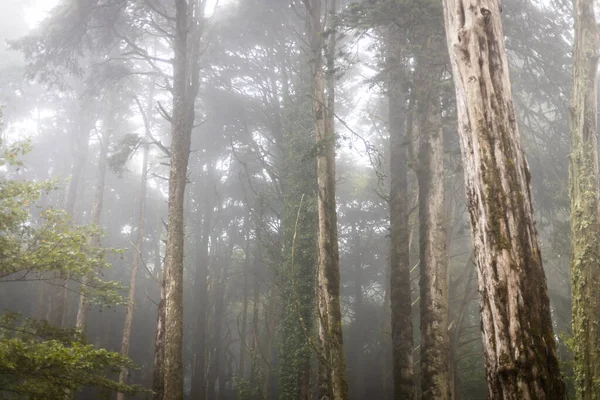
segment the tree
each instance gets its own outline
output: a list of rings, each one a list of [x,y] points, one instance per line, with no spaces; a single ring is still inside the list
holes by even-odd
[[[488,394],[491,399],[510,399],[531,398],[564,399],[566,395],[557,358],[547,288],[531,201],[529,171],[521,146],[521,140],[515,119],[501,19],[501,7],[497,0],[444,0],[444,12],[448,50],[450,54],[457,99],[459,132],[474,246],[477,261],[484,347],[488,384]]]
[[[337,7],[336,0],[329,2],[326,10],[322,9],[321,0],[305,0],[311,55],[313,79],[313,104],[315,119],[317,174],[318,253],[317,280],[317,298],[319,321],[319,336],[321,347],[320,359],[322,395],[334,400],[347,399],[348,393],[343,346],[340,298],[339,256],[337,229],[337,217],[335,193],[335,146],[336,138],[334,128],[335,82],[335,53],[336,39],[335,22]]]
[[[201,36],[203,31],[205,2],[201,0],[175,0],[175,27],[173,43],[174,56],[173,65],[173,108],[171,120],[171,135],[172,139],[169,183],[167,236],[165,262],[166,285],[165,300],[164,400],[183,400],[183,367],[182,363],[183,341],[183,266],[184,244],[184,201],[191,137],[195,116],[195,102],[200,84],[199,69]]]
[[[389,77],[387,82],[388,112],[390,139],[390,196],[389,200],[390,216],[390,298],[391,311],[394,400],[414,399],[415,384],[414,379],[412,308],[410,278],[409,219],[408,166],[407,145],[412,145],[406,135],[406,100],[405,89],[401,79],[403,74],[401,59],[402,53],[400,46],[399,30],[391,23],[385,34],[385,45],[386,59]]]
[[[594,0],[576,0],[574,4],[575,28],[573,87],[570,109],[571,151],[570,158],[571,240],[572,319],[573,336],[572,341],[575,353],[574,372],[578,399],[598,399],[600,395],[600,328],[598,324],[600,305],[600,297],[594,283],[600,281],[600,269],[598,265],[600,258],[600,212],[598,175],[597,91],[598,81],[597,77],[598,61],[600,54],[600,31],[594,15]]]
[[[0,197],[2,204],[0,211],[0,230],[3,234],[0,240],[0,283],[36,281],[52,282],[67,274],[74,280],[80,282],[94,270],[108,266],[105,257],[106,250],[89,244],[89,236],[101,234],[96,227],[83,226],[72,227],[67,213],[49,209],[41,210],[39,217],[30,212],[42,194],[55,188],[54,182],[37,182],[17,180],[10,177],[12,167],[21,167],[20,155],[29,149],[28,144],[19,143],[1,148],[0,153],[0,164],[7,172],[0,180]],[[60,400],[83,387],[88,386],[109,390],[118,390],[131,394],[141,393],[141,387],[122,385],[108,378],[107,374],[117,371],[122,367],[133,368],[134,364],[124,356],[88,345],[77,330],[66,330],[51,326],[48,322],[22,318],[16,313],[7,313],[0,317],[0,397],[5,398]],[[112,282],[103,282],[96,278],[87,281],[88,293],[92,301],[106,304],[121,301],[116,292],[119,286]]]

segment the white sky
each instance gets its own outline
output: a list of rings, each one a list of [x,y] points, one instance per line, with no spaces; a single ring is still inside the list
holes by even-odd
[[[30,29],[33,28],[42,21],[50,10],[59,3],[60,0],[30,0],[30,5],[26,7],[25,21]],[[217,3],[222,4],[232,0],[208,0],[206,11],[207,16],[210,16],[214,13]]]

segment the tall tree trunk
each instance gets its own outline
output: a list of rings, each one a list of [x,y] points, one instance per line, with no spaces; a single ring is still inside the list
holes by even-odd
[[[212,295],[215,299],[214,312],[214,327],[212,340],[214,348],[214,359],[210,370],[208,382],[208,392],[207,399],[217,399],[217,382],[222,376],[222,370],[225,356],[224,345],[224,339],[222,334],[224,325],[225,303],[225,295],[226,281],[228,278],[229,264],[231,261],[231,253],[233,250],[233,243],[231,243],[231,248],[229,248],[229,255],[223,260],[224,264],[221,269],[217,282],[214,286],[214,291]],[[221,383],[219,380],[219,388],[221,388]],[[219,392],[219,398],[223,394]]]
[[[106,128],[100,140],[100,150],[98,158],[97,175],[97,179],[91,213],[90,223],[99,227],[102,212],[104,195],[108,151],[110,139],[112,132],[114,121],[110,120],[107,124]],[[79,299],[79,303],[76,321],[76,327],[79,331],[84,332],[89,308],[89,303],[88,294],[85,293],[85,285],[87,285],[93,276],[94,272],[91,272],[92,276],[83,277],[82,292]],[[95,247],[100,247],[100,234],[94,234],[89,241],[90,246]],[[109,115],[108,119],[114,118]],[[109,111],[113,111],[111,106]]]
[[[450,54],[457,97],[459,134],[466,181],[467,201],[471,218],[472,236],[477,262],[482,321],[483,342],[490,399],[565,399],[566,395],[557,358],[546,282],[534,219],[529,185],[530,177],[522,149],[513,104],[498,0],[443,0],[448,49]]]
[[[355,318],[354,323],[356,331],[356,345],[354,367],[355,392],[354,395],[357,399],[365,399],[365,355],[364,348],[368,333],[367,329],[369,328],[364,321],[363,281],[363,250],[360,243],[361,231],[357,231],[357,224],[352,224],[352,235],[354,239],[353,249],[355,253],[353,258],[354,266],[354,308]]]
[[[166,284],[166,280],[163,271],[161,279],[160,298],[157,315],[157,327],[155,340],[154,357],[153,370],[152,389],[153,393],[152,400],[163,400],[164,390],[164,379],[165,337],[165,306]]]
[[[173,67],[173,110],[171,120],[171,154],[169,183],[167,240],[165,262],[166,289],[165,304],[165,315],[164,400],[183,400],[183,394],[183,269],[184,247],[184,202],[191,137],[195,115],[194,107],[199,87],[199,74],[200,40],[202,34],[205,2],[201,0],[174,0],[175,10],[175,29],[173,41],[174,52]]]
[[[129,285],[128,302],[126,309],[121,348],[121,354],[125,356],[129,354],[131,332],[135,305],[135,293],[138,267],[142,261],[142,247],[144,238],[146,198],[148,169],[148,163],[149,143],[145,142],[143,147],[141,185],[140,192],[140,206],[138,216],[138,223],[136,240],[134,244],[132,266]],[[127,368],[122,368],[119,377],[119,383],[125,384],[127,380],[128,372]],[[124,400],[126,394],[119,392],[117,396],[117,400]],[[150,95],[149,102],[150,113],[151,111],[152,97]],[[149,133],[149,124],[146,124],[146,132]]]
[[[406,102],[400,74],[401,62],[401,50],[398,45],[399,39],[391,26],[386,33],[386,61],[389,75],[387,84],[390,143],[390,171],[391,179],[389,204],[390,210],[390,231],[391,235],[390,252],[390,293],[393,376],[394,400],[410,400],[414,399],[415,387],[413,365],[413,331],[410,277],[409,234],[408,160],[407,145],[409,145],[405,128],[406,118]]]
[[[572,323],[573,339],[576,344],[574,368],[576,390],[579,399],[600,399],[600,293],[596,286],[600,279],[600,212],[598,175],[597,90],[598,84],[597,73],[600,54],[600,30],[596,21],[593,0],[574,0],[575,28],[573,88],[570,112],[571,131],[570,180],[571,215],[571,269],[572,291]]]
[[[422,54],[417,57],[417,79],[415,88],[417,104],[419,135],[419,152],[417,174],[419,187],[420,277],[420,355],[422,399],[448,400],[450,396],[448,318],[448,262],[446,246],[446,214],[444,190],[444,156],[439,87],[442,76],[442,68],[434,66],[441,63],[439,55],[441,46],[429,45],[421,47]]]
[[[334,67],[336,42],[335,17],[337,6],[337,0],[328,1],[329,9],[323,10],[321,0],[306,1],[313,72],[313,96],[317,149],[317,190],[318,244],[317,299],[319,313],[319,335],[321,347],[320,367],[324,378],[324,394],[332,400],[348,399],[348,390],[345,369],[340,302],[340,287],[339,256],[337,230],[337,217],[335,193],[335,139],[334,122],[335,90],[335,72]],[[323,51],[325,36],[327,40],[325,74]],[[324,10],[327,23],[323,28],[321,15]]]
[[[198,400],[202,400],[206,398],[206,329],[208,294],[208,290],[209,244],[209,240],[212,227],[212,215],[214,210],[212,181],[211,176],[213,167],[209,165],[205,177],[205,184],[201,186],[199,184],[198,190],[203,190],[205,194],[202,226],[197,229],[199,239],[196,248],[196,272],[194,282],[194,292],[197,299],[195,302],[197,310],[194,333],[194,360],[192,382],[192,397]]]

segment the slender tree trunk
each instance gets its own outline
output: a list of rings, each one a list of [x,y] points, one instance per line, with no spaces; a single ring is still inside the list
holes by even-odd
[[[199,73],[200,39],[202,34],[205,2],[198,0],[174,0],[175,10],[175,29],[173,43],[174,48],[173,71],[173,109],[171,121],[171,149],[167,238],[165,262],[166,289],[165,306],[165,315],[164,400],[183,400],[183,394],[183,268],[184,246],[184,202],[191,137],[195,114],[194,106],[199,86]]]
[[[259,324],[259,319],[260,311],[259,307],[260,291],[259,268],[261,259],[259,250],[257,250],[257,254],[255,255],[253,269],[253,301],[252,324],[253,324],[252,331],[252,342],[251,340],[253,364],[250,373],[250,382],[253,387],[257,385],[257,369],[260,363],[259,358],[260,347],[259,342],[260,335]],[[258,246],[260,246],[260,240],[259,242]]]
[[[245,360],[247,349],[246,350],[247,340],[247,324],[249,300],[249,292],[248,271],[250,264],[250,249],[249,238],[244,251],[245,259],[243,269],[243,296],[242,318],[240,330],[240,350],[239,357],[238,376],[243,379],[245,376]]]
[[[600,293],[596,285],[600,280],[600,216],[598,160],[597,88],[598,84],[597,73],[600,54],[600,30],[596,21],[593,0],[574,0],[575,30],[573,91],[570,110],[571,132],[570,177],[571,217],[571,268],[572,290],[572,316],[573,340],[576,344],[574,365],[575,383],[578,399],[600,399]]]
[[[73,221],[75,218],[75,207],[80,185],[83,179],[89,151],[89,133],[91,129],[92,119],[88,111],[82,104],[78,104],[79,108],[79,112],[73,132],[73,161],[71,165],[71,176],[68,187],[65,205],[65,210]],[[49,314],[50,323],[56,326],[66,326],[66,305],[68,293],[68,287],[69,279],[66,275],[60,278],[60,284],[52,294],[51,306]]]
[[[143,146],[141,185],[140,194],[140,207],[138,217],[137,235],[133,251],[133,260],[129,285],[128,302],[126,310],[122,340],[121,349],[121,354],[125,356],[129,354],[131,332],[133,319],[136,284],[138,267],[141,262],[143,241],[144,237],[147,178],[149,145],[146,141]],[[127,368],[122,368],[119,377],[119,383],[125,384],[127,380],[128,372]],[[120,392],[117,395],[117,400],[125,400],[125,394]],[[151,98],[149,103],[152,104]]]
[[[225,353],[224,348],[224,341],[222,336],[224,322],[225,304],[225,295],[226,281],[228,278],[228,272],[230,259],[226,259],[218,278],[218,282],[215,286],[213,296],[215,298],[214,323],[213,337],[212,339],[215,350],[213,363],[210,369],[208,387],[207,399],[217,399],[217,381],[222,375],[222,371]],[[221,389],[221,383],[219,380],[219,386]],[[219,397],[222,395],[219,390]],[[230,248],[230,252],[234,249]]]
[[[389,76],[388,87],[388,96],[390,143],[390,171],[391,179],[389,204],[390,210],[390,231],[391,235],[390,252],[390,294],[392,347],[394,400],[410,400],[414,399],[415,387],[413,365],[413,336],[409,249],[409,223],[408,168],[407,164],[408,158],[407,148],[408,142],[405,128],[406,118],[406,101],[399,74],[401,50],[396,42],[400,41],[392,31],[387,31],[386,56]]]
[[[318,247],[317,300],[319,311],[319,335],[321,346],[321,367],[325,394],[332,400],[345,400],[348,396],[348,390],[345,369],[340,302],[339,256],[337,230],[337,217],[335,193],[335,139],[334,122],[335,90],[335,73],[334,69],[336,38],[334,23],[337,6],[336,0],[328,1],[329,9],[323,10],[321,0],[313,0],[307,2],[313,74],[313,95],[317,149],[317,200],[318,222]],[[326,65],[327,73],[324,72],[323,58],[324,37],[327,37]],[[327,25],[323,30],[321,14],[325,10]]]
[[[418,170],[417,175],[419,187],[420,277],[420,321],[421,341],[420,345],[421,387],[423,399],[445,400],[450,398],[448,319],[448,301],[446,215],[444,188],[444,156],[439,87],[442,76],[442,69],[434,66],[436,62],[440,64],[439,57],[433,53],[440,51],[440,46],[424,46],[422,50],[424,54],[418,57],[416,93],[418,110],[419,144]]]
[[[211,176],[212,172],[212,166],[209,166],[207,170],[205,184],[198,188],[203,190],[205,194],[202,226],[197,229],[197,232],[202,234],[198,241],[196,251],[196,261],[197,265],[194,283],[194,291],[197,298],[196,302],[197,310],[194,340],[194,360],[192,384],[192,398],[199,400],[206,399],[206,327],[208,295],[208,289],[209,245],[209,241],[212,225],[212,216],[214,208],[212,193],[213,192]]]
[[[104,195],[107,161],[107,157],[110,139],[113,121],[110,121],[107,126],[101,138],[100,149],[98,161],[97,179],[91,213],[91,224],[99,226],[102,212]],[[85,292],[85,287],[89,282],[93,276],[94,272],[91,272],[92,276],[83,277],[82,290],[82,294],[80,295],[77,315],[76,320],[76,328],[81,332],[85,331],[85,327],[89,308],[89,303],[88,296]],[[92,247],[100,247],[100,234],[95,234],[90,238],[89,243]]]
[[[166,284],[165,276],[163,271],[161,280],[160,301],[158,306],[157,319],[157,326],[155,342],[153,372],[152,389],[153,393],[152,400],[163,400],[164,390],[164,368],[165,346],[165,306]]]
[[[477,261],[484,350],[489,399],[565,399],[566,395],[557,358],[546,282],[532,208],[529,171],[522,149],[513,104],[500,14],[501,10],[498,0],[443,0],[448,48],[452,64],[457,96],[459,132],[465,176],[474,247]]]
[[[365,389],[365,355],[364,348],[368,333],[367,329],[369,328],[364,321],[363,282],[363,251],[360,241],[361,233],[357,229],[356,224],[352,225],[352,234],[355,239],[353,247],[355,254],[353,258],[354,264],[354,307],[355,319],[354,323],[357,334],[357,349],[355,352],[354,378],[355,382],[355,391],[354,396],[358,399],[364,399],[366,394]]]

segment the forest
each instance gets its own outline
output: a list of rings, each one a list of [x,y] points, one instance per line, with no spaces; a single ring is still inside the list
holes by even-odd
[[[598,146],[598,65],[600,57],[600,4],[585,0],[0,0],[0,399],[48,400],[123,399],[170,400],[600,400],[600,285],[600,192]]]

